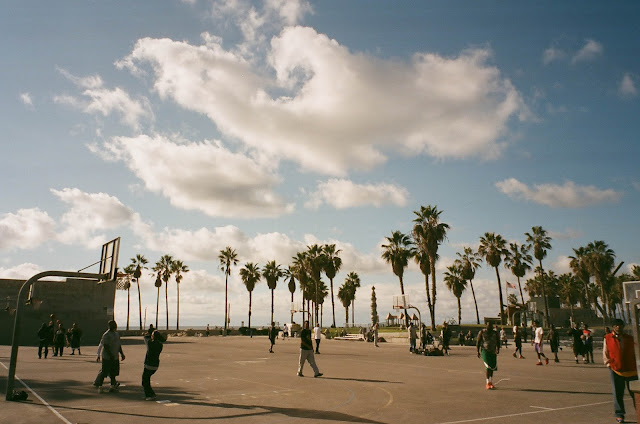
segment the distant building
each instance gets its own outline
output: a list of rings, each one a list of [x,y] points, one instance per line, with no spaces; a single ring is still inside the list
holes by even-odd
[[[34,297],[35,301],[28,305],[24,304],[28,297],[28,293],[23,294],[21,313],[21,324],[20,345],[38,345],[37,332],[43,322],[48,322],[50,314],[55,314],[56,319],[60,319],[66,329],[70,328],[74,322],[83,331],[82,345],[98,345],[101,336],[106,330],[108,320],[113,319],[114,313],[115,291],[115,281],[98,284],[95,280],[68,279],[64,281],[39,281],[35,283]],[[16,305],[16,301],[19,291],[25,280],[0,279],[0,345],[11,345]]]
[[[549,309],[549,319],[554,326],[563,327],[569,327],[570,325],[572,312],[571,308],[562,307],[558,297],[548,297],[547,301]],[[527,317],[529,321],[532,317],[542,323],[544,322],[545,309],[543,297],[532,297],[527,303],[527,308],[528,312]],[[574,321],[590,324],[601,319],[592,310],[580,307],[573,307],[573,313]]]

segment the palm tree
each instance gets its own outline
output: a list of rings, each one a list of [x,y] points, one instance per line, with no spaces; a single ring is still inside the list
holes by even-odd
[[[440,244],[446,239],[446,233],[450,227],[448,224],[440,222],[440,216],[442,212],[437,209],[437,206],[421,206],[419,211],[414,211],[416,218],[414,219],[413,236],[418,249],[429,256],[429,260],[431,279],[431,305],[430,312],[432,325],[432,329],[436,330],[435,321],[436,293],[436,262],[438,258],[437,252]]]
[[[159,301],[160,289],[162,286],[162,270],[163,272],[162,264],[158,260],[151,269],[155,272],[156,279],[154,284],[157,289],[157,295],[156,314],[156,318],[155,327],[157,330],[158,326],[159,306]]]
[[[248,323],[248,327],[252,338],[251,323],[251,317],[252,313],[251,309],[252,303],[252,293],[255,287],[256,283],[260,280],[261,276],[259,265],[249,262],[240,270],[240,275],[244,284],[247,289],[249,293],[249,302]]]
[[[527,242],[533,246],[534,257],[539,261],[540,272],[542,276],[544,272],[542,264],[542,260],[547,256],[547,251],[551,249],[551,243],[550,245],[551,238],[541,226],[533,226],[531,232],[532,233],[525,233]],[[548,303],[546,291],[545,282],[542,280],[542,292],[545,308],[545,318],[547,325],[550,321]]]
[[[431,299],[431,295],[429,283],[429,278],[431,271],[429,255],[426,251],[417,248],[413,257],[414,260],[419,267],[421,271],[424,276],[425,282],[425,287],[427,298],[427,304],[430,312],[433,308]],[[432,328],[434,323],[432,321]]]
[[[307,266],[314,292],[312,297],[314,305],[314,323],[318,323],[318,311],[320,290],[320,277],[324,267],[324,261],[325,259],[321,245],[315,244],[310,246],[307,246],[306,257]]]
[[[462,269],[462,278],[469,282],[471,288],[475,306],[477,322],[477,324],[480,324],[478,306],[472,281],[474,279],[476,271],[480,266],[480,259],[478,253],[474,252],[472,248],[465,246],[463,255],[458,252],[456,253],[460,258],[455,260],[461,265]]]
[[[360,278],[356,272],[349,272],[345,280],[345,285],[347,285],[351,291],[351,295],[350,295],[352,303],[351,313],[352,319],[352,326],[354,325],[355,307],[355,296],[357,289],[361,287],[361,282]]]
[[[137,286],[139,304],[139,308],[140,330],[144,329],[143,328],[142,318],[141,303],[141,294],[140,290],[139,279],[142,275],[142,270],[147,269],[146,265],[148,261],[145,256],[140,254],[136,254],[135,258],[131,258],[131,263],[135,268],[133,276],[135,278]]]
[[[124,284],[124,289],[127,290],[127,317],[126,330],[129,330],[130,306],[130,294],[131,280],[135,271],[134,265],[130,264],[124,268],[124,272],[126,276]]]
[[[180,284],[185,274],[190,271],[188,267],[180,260],[176,260],[172,262],[171,270],[175,277],[176,284],[177,290],[177,313],[176,330],[179,330],[180,298]]]
[[[640,281],[640,266],[638,265],[633,265],[632,268],[632,275],[634,279]]]
[[[502,257],[507,255],[506,242],[501,235],[490,232],[486,232],[480,239],[480,244],[478,249],[478,253],[490,266],[495,267],[499,292],[500,310],[501,323],[504,325],[506,322],[504,311],[504,304],[499,271],[498,267],[502,261]]]
[[[323,245],[323,251],[325,259],[324,266],[324,270],[325,274],[330,281],[331,298],[332,312],[332,327],[336,328],[335,317],[334,291],[333,288],[333,280],[340,269],[342,264],[342,259],[338,256],[341,251],[340,249],[336,249],[336,244]]]
[[[235,250],[228,246],[226,248],[220,251],[218,257],[220,266],[220,270],[225,273],[225,293],[224,334],[222,335],[227,336],[228,316],[228,278],[231,273],[231,265],[236,266],[238,263],[238,256]]]
[[[293,309],[294,297],[294,293],[296,289],[295,280],[295,272],[292,265],[289,265],[287,269],[283,271],[285,280],[288,280],[288,288],[291,294],[291,303],[292,305],[290,322],[293,322]]]
[[[169,330],[169,324],[168,301],[168,283],[170,279],[172,272],[172,266],[173,260],[172,256],[168,255],[163,255],[159,261],[160,267],[161,277],[165,284],[165,295],[166,317],[166,329]]]
[[[268,286],[271,291],[271,318],[270,323],[274,321],[274,291],[276,288],[278,280],[284,275],[283,271],[274,259],[266,264],[262,272],[262,275],[266,281]]]
[[[309,286],[309,282],[310,278],[307,270],[308,264],[307,266],[306,252],[297,252],[296,256],[292,257],[293,261],[291,268],[292,273],[298,281],[300,289],[302,296],[302,308],[303,320],[304,322],[305,307],[305,303],[307,298]],[[293,298],[293,292],[292,294],[292,300]]]
[[[448,289],[456,296],[458,305],[458,326],[461,322],[461,297],[463,293],[466,288],[467,282],[462,276],[462,265],[454,263],[453,265],[449,266],[444,274],[444,280]]]
[[[603,315],[606,321],[609,319],[609,314],[607,311],[608,298],[607,297],[606,284],[611,276],[615,258],[615,254],[613,250],[609,248],[607,244],[603,241],[595,241],[588,244],[586,248],[587,252],[587,266],[590,272],[595,278],[597,284],[600,288],[601,292],[601,298],[603,306]]]
[[[345,327],[348,326],[349,316],[349,307],[351,303],[351,289],[345,280],[345,283],[339,288],[337,296],[345,309]]]
[[[393,231],[391,237],[385,237],[388,243],[381,246],[384,250],[381,256],[387,263],[391,264],[393,272],[399,279],[400,284],[401,294],[405,294],[404,289],[403,278],[404,270],[408,265],[409,260],[415,255],[415,249],[411,240],[408,236],[399,231]],[[408,327],[409,323],[406,308],[404,311],[406,327]]]
[[[568,272],[558,277],[559,292],[560,298],[564,304],[570,306],[571,322],[574,322],[574,309],[579,299],[581,292],[580,284],[576,277]]]
[[[591,309],[591,300],[589,288],[591,274],[587,265],[587,256],[588,252],[586,247],[573,248],[574,256],[569,256],[570,260],[570,266],[577,280],[582,283],[584,294],[581,300],[582,306]]]
[[[517,280],[521,298],[521,302],[524,306],[524,301],[520,278],[524,277],[527,271],[531,269],[532,259],[531,255],[529,254],[530,246],[526,244],[520,245],[517,243],[509,243],[509,249],[505,258],[505,268],[511,270],[512,274],[517,277]]]
[[[321,327],[323,326],[322,321],[323,323],[323,306],[324,302],[329,294],[329,289],[326,284],[322,281],[320,282],[319,291],[319,300],[320,314],[320,318],[319,322]]]

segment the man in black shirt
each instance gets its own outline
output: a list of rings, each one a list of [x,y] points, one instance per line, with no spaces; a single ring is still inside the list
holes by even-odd
[[[309,328],[309,321],[305,321],[303,329],[300,336],[301,338],[299,365],[297,376],[303,377],[302,371],[305,361],[308,361],[310,365],[314,371],[314,377],[319,377],[323,375],[319,370],[315,362],[313,347],[311,337],[311,331]]]

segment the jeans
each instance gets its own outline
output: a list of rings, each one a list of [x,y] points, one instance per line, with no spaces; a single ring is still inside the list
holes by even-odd
[[[151,386],[150,377],[158,370],[153,370],[145,368],[144,368],[142,376],[142,385],[144,390],[145,396],[146,397],[154,397],[155,393]]]
[[[315,351],[315,353],[319,353],[319,347],[321,339],[315,339],[316,346]]]
[[[39,342],[38,353],[38,357],[41,358],[42,356],[42,350],[44,346],[44,355],[45,359],[47,358],[49,349],[48,348],[49,344],[47,340],[43,341],[42,340]]]
[[[314,354],[313,350],[308,350],[300,349],[299,365],[298,372],[301,375],[304,365],[305,361],[308,361],[313,370],[315,375],[319,374],[319,370],[315,362]]]
[[[610,370],[610,374],[612,386],[613,395],[614,399],[614,412],[616,417],[623,418],[625,414],[624,397],[625,391],[625,387],[631,396],[635,407],[635,399],[633,395],[630,390],[629,383],[630,379],[619,375],[614,372],[615,371]],[[638,377],[632,378],[634,381]]]

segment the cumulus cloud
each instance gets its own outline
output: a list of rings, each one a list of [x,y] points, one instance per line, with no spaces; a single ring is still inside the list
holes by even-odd
[[[61,190],[51,189],[51,192],[63,202],[69,206],[69,210],[62,215],[60,221],[65,227],[58,235],[58,239],[65,244],[81,243],[89,247],[97,247],[107,242],[107,235],[101,231],[117,228],[131,223],[134,217],[133,211],[121,203],[116,197],[103,193],[87,193],[75,188],[65,188]]]
[[[136,72],[149,65],[153,72],[153,87],[161,97],[171,99],[184,108],[207,115],[223,134],[267,155],[294,161],[304,170],[342,176],[351,168],[369,169],[385,161],[387,151],[432,155],[439,158],[496,157],[503,147],[509,121],[515,117],[524,119],[527,112],[520,94],[497,68],[488,64],[492,52],[486,49],[467,50],[455,57],[444,57],[434,54],[418,53],[408,62],[378,59],[364,54],[350,52],[346,47],[309,27],[291,26],[272,39],[267,61],[271,69],[264,73],[239,53],[226,50],[218,38],[204,33],[204,43],[198,46],[181,41],[147,38],[138,40],[132,52],[118,64]]]
[[[38,208],[21,209],[15,213],[7,213],[0,216],[0,249],[6,250],[34,248],[49,240],[55,239],[55,221],[46,212],[42,211]]]
[[[636,97],[638,93],[633,77],[627,72],[623,77],[619,84],[618,88],[618,92],[621,96],[626,97]]]
[[[543,52],[542,59],[544,65],[547,65],[555,61],[562,60],[566,57],[566,53],[562,50],[556,47],[549,47]]]
[[[524,200],[556,208],[579,208],[606,202],[618,202],[622,194],[612,189],[600,189],[594,186],[579,186],[569,180],[562,185],[552,184],[536,184],[530,187],[514,178],[510,178],[495,184],[500,191],[512,198]]]
[[[27,106],[31,108],[33,107],[33,101],[30,93],[26,92],[20,94],[20,100]]]
[[[32,263],[24,263],[12,267],[6,268],[0,267],[0,278],[13,279],[25,280],[43,271],[40,266]]]
[[[580,62],[584,62],[591,61],[602,55],[604,50],[602,44],[596,41],[591,39],[586,39],[584,45],[572,58],[572,63],[575,64]]]
[[[216,142],[205,141],[201,143],[186,142],[182,140],[174,141],[159,135],[153,137],[142,135],[137,137],[117,137],[106,143],[103,149],[93,149],[111,159],[123,161],[144,183],[146,188],[152,192],[159,193],[168,198],[172,205],[187,210],[198,210],[210,216],[237,217],[279,216],[293,211],[294,205],[286,202],[272,189],[281,180],[272,169],[273,163],[263,163],[240,153],[231,152]]]
[[[151,109],[149,101],[145,97],[135,100],[125,91],[118,87],[111,89],[106,88],[100,76],[76,77],[63,69],[59,69],[60,73],[75,84],[80,89],[82,89],[82,97],[78,97],[67,95],[60,95],[54,96],[54,102],[71,106],[89,114],[100,114],[103,116],[108,116],[114,113],[120,116],[121,122],[136,130],[140,129],[140,121],[144,118],[153,118],[153,113]]]
[[[310,199],[304,205],[309,208],[317,208],[324,203],[328,204],[338,209],[343,209],[355,207],[370,206],[380,207],[389,204],[397,206],[405,206],[407,202],[408,192],[405,188],[392,184],[381,183],[377,184],[357,184],[349,180],[343,179],[331,179],[327,181],[319,183],[316,191],[310,195]]]

